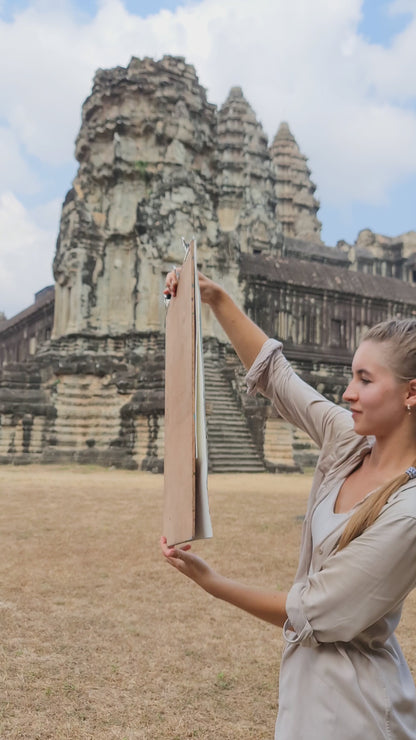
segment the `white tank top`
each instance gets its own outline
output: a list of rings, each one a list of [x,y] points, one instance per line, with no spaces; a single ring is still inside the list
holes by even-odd
[[[332,532],[343,522],[349,518],[352,512],[335,513],[334,508],[335,502],[343,481],[341,481],[318,505],[313,513],[311,525],[312,533],[313,549],[317,546]]]

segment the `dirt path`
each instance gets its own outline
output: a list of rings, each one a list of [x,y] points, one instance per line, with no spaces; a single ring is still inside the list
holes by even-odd
[[[0,467],[0,609],[1,649],[0,737],[61,740],[107,739],[148,740],[222,739],[259,740],[272,738],[277,705],[277,682],[281,644],[280,631],[209,597],[166,565],[159,554],[163,477],[133,472],[70,467],[34,467]],[[308,476],[226,475],[210,477],[210,503],[215,537],[193,547],[226,575],[255,584],[285,589],[290,587],[296,566],[301,524],[310,480]],[[401,642],[412,669],[416,674],[415,593],[407,605],[400,631]]]

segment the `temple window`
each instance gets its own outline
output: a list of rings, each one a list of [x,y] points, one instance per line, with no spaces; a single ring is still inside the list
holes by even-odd
[[[310,313],[302,315],[302,339],[303,343],[310,344],[315,344],[317,340],[316,339],[316,330],[317,326],[316,317]]]
[[[346,322],[342,320],[336,319],[331,319],[331,323],[330,344],[332,346],[344,347],[346,344]]]

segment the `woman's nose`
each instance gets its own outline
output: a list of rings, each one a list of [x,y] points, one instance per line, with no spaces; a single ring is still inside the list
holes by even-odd
[[[357,395],[353,385],[352,380],[348,385],[344,392],[342,397],[344,401],[348,401],[347,402],[351,401],[356,398]]]

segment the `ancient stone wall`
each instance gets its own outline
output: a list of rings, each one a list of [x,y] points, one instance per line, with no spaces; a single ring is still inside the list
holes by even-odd
[[[416,284],[416,232],[412,231],[396,237],[389,237],[375,233],[368,229],[363,229],[358,235],[356,242],[352,246],[342,241],[338,243],[337,247],[347,255],[350,269],[361,271],[367,274],[395,277],[414,285]]]
[[[301,375],[334,400],[340,400],[352,353],[364,328],[391,315],[416,315],[416,237],[414,232],[391,240],[364,229],[353,246],[340,242],[335,249],[322,244],[317,202],[307,163],[286,123],[281,125],[270,147],[265,133],[240,88],[233,87],[221,109],[209,103],[193,67],[177,56],[159,60],[133,58],[127,68],[97,71],[90,97],[84,102],[81,129],[75,146],[79,170],[64,202],[54,264],[55,292],[40,293],[33,307],[8,321],[0,318],[0,462],[73,461],[161,470],[163,466],[164,346],[165,307],[162,298],[165,272],[183,260],[182,238],[197,237],[199,267],[224,286],[237,302],[269,334],[283,339],[287,354]],[[216,395],[227,394],[228,416],[247,420],[258,459],[270,470],[299,469],[317,455],[308,442],[278,418],[266,401],[246,397],[242,370],[214,316],[203,307],[204,354],[210,367],[209,422],[225,426],[214,438],[227,440],[227,421],[215,407]],[[215,390],[215,373],[222,381]]]
[[[416,292],[414,287],[397,279],[368,275],[361,272],[344,270],[327,264],[290,258],[265,258],[261,260],[247,255],[241,259],[241,273],[244,277],[246,288],[245,308],[268,335],[280,337],[288,347],[303,348],[304,353],[313,353],[329,361],[333,353],[349,361],[364,332],[373,324],[393,316],[416,316]]]
[[[36,293],[34,304],[7,321],[3,313],[3,321],[0,315],[0,368],[4,365],[14,362],[22,362],[34,356],[40,347],[50,339],[53,322],[54,308],[54,286],[49,286]]]

